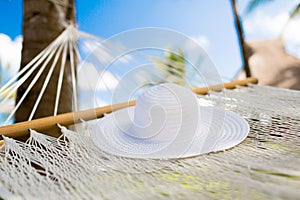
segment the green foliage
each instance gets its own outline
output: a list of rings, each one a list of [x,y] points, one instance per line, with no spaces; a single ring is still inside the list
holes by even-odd
[[[252,12],[258,7],[263,4],[273,1],[274,0],[251,0],[248,4],[246,8],[245,13],[248,14]]]
[[[176,53],[172,51],[168,51],[165,56],[162,60],[153,59],[156,64],[157,69],[159,69],[165,76],[167,82],[171,82],[176,83],[180,85],[184,85],[185,83],[186,69],[184,54],[183,50],[179,48],[177,52],[178,53]]]
[[[248,4],[246,9],[245,14],[249,14],[250,13],[254,10],[261,5],[269,2],[273,1],[275,0],[251,0]],[[290,13],[289,18],[289,19],[286,24],[282,30],[281,34],[280,35],[281,38],[289,21],[294,18],[300,14],[300,3],[298,3],[293,9]]]
[[[275,0],[251,0],[248,4],[246,8],[245,13],[248,14],[252,12],[258,7],[266,3],[274,1]],[[300,14],[300,3],[298,3],[296,7],[290,12],[290,14],[289,18],[291,19],[295,17]]]
[[[290,14],[290,19],[295,17],[300,14],[300,2],[292,11]]]

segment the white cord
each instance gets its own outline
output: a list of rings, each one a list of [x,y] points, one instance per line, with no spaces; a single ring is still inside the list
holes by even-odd
[[[61,66],[59,75],[57,88],[55,104],[54,111],[54,116],[58,115],[57,114],[59,102],[61,89],[62,88],[63,76],[65,67],[66,59],[68,44],[67,42],[64,46],[64,50],[63,50]]]
[[[29,85],[25,92],[15,107],[12,112],[9,116],[4,123],[5,124],[7,124],[11,119],[15,113],[16,111],[20,106],[22,102],[23,102],[27,95],[34,85],[39,78],[46,67],[50,60],[53,56],[55,52],[59,46],[57,44],[57,46],[53,48],[50,54],[47,58],[45,62],[44,62],[42,66],[37,73],[32,81]]]
[[[102,42],[105,40],[98,37],[85,32],[81,31],[78,30],[78,35],[83,37],[98,41],[98,42]]]
[[[70,49],[69,47],[70,57],[70,64],[71,70],[72,82],[73,94],[74,106],[74,110],[77,111],[78,111],[78,104],[77,87],[76,81],[75,68],[74,59],[73,50],[73,46],[76,46],[72,44],[75,42],[73,41],[69,41]]]
[[[62,32],[62,34],[57,37],[54,41],[50,43],[48,47],[47,47],[42,51],[25,66],[12,78],[2,87],[0,89],[0,96],[10,90],[9,85],[13,84],[17,84],[13,82],[16,80],[22,75],[29,69],[29,68],[31,69],[25,74],[26,78],[23,77],[19,80],[17,82],[24,80],[20,85],[27,79],[30,75],[38,66],[57,45],[57,44],[61,43],[62,38],[65,37],[66,31],[66,30]],[[34,64],[34,67],[31,68],[30,67],[33,65]],[[37,62],[36,64],[33,63]]]
[[[51,66],[45,79],[44,83],[37,99],[35,102],[34,106],[29,117],[28,121],[31,121],[41,100],[42,97],[49,83],[50,79],[55,67],[56,67],[57,62],[62,50],[63,46],[67,44],[63,43],[59,48],[57,52],[56,53],[54,60]]]

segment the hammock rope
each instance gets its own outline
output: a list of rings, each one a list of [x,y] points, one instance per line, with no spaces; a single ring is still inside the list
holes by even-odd
[[[77,30],[70,24],[62,33],[41,52],[34,58],[21,70],[10,80],[2,87],[0,89],[0,96],[4,97],[0,104],[3,104],[8,101],[11,97],[24,82],[31,76],[34,71],[38,69],[38,71],[29,85],[26,89],[23,95],[12,111],[4,122],[4,125],[8,124],[11,120],[31,90],[44,72],[47,66],[54,57],[54,59],[48,72],[45,80],[39,93],[29,117],[28,121],[32,120],[40,102],[49,83],[53,72],[58,62],[60,57],[61,57],[60,73],[59,76],[54,108],[53,115],[57,115],[58,108],[59,104],[60,92],[62,87],[63,77],[66,61],[67,54],[69,53],[71,58],[70,63],[73,95],[73,99],[75,107],[75,110],[78,110],[78,105],[76,83],[75,67],[74,60],[74,56],[73,52],[77,45],[76,36],[77,38]]]
[[[50,79],[53,73],[54,69],[55,68],[62,50],[65,45],[66,44],[62,44],[58,49],[56,52],[56,54],[53,62],[49,70],[42,87],[39,94],[38,93],[38,98],[36,100],[31,113],[29,117],[28,121],[31,121],[41,100],[44,93],[50,81]],[[38,76],[37,80],[39,78]],[[29,91],[31,89],[30,87]]]
[[[18,83],[17,82],[21,82],[21,85],[31,74],[47,57],[53,49],[55,47],[62,41],[62,39],[66,33],[66,30],[60,35],[42,51],[34,58],[23,68],[13,77],[3,86],[0,89],[0,95],[2,95],[7,92],[8,88],[12,86],[11,85]],[[23,77],[15,83],[14,83],[14,82],[21,76]],[[26,75],[22,76],[24,73]],[[29,70],[28,72],[25,71]]]
[[[63,76],[65,67],[67,52],[67,45],[65,45],[64,48],[62,56],[62,61],[61,63],[59,76],[58,81],[56,96],[55,103],[54,112],[54,116],[58,115],[57,114],[59,102],[60,97],[60,93],[62,86],[63,80]]]
[[[7,199],[11,198],[32,199],[36,198],[59,199],[138,199],[142,197],[146,199],[246,199],[299,199],[299,177],[300,153],[299,132],[300,128],[299,119],[300,111],[299,107],[300,93],[296,91],[280,89],[271,87],[251,85],[250,87],[239,87],[234,90],[225,90],[220,93],[211,91],[208,95],[198,95],[199,105],[211,105],[227,109],[238,113],[247,120],[251,128],[249,135],[244,142],[232,149],[217,153],[179,160],[144,160],[124,158],[111,155],[99,150],[94,144],[90,136],[90,131],[95,122],[82,122],[83,127],[82,131],[74,131],[61,127],[63,136],[59,139],[32,131],[30,138],[26,143],[20,142],[10,138],[4,137],[5,143],[0,153],[0,197]],[[40,166],[40,169],[32,166]]]
[[[35,131],[43,124],[39,120],[31,120],[40,102],[56,64],[61,56],[61,62],[55,100],[54,117],[50,117],[52,126],[61,121],[63,126],[78,122],[74,118],[74,113],[66,113],[67,119],[57,114],[67,56],[69,53],[73,93],[74,109],[78,110],[78,105],[75,66],[75,58],[80,58],[76,41],[77,37],[82,36],[95,40],[94,36],[79,31],[72,26],[68,26],[54,41],[31,61],[0,90],[0,95],[5,102],[28,78],[37,68],[38,71],[25,93],[26,96],[52,58],[54,59],[30,116],[28,122],[12,125],[11,132],[6,132],[5,127],[0,127],[1,131],[11,137],[22,127],[22,134],[32,127],[29,140],[25,143],[3,136],[4,143],[0,142],[0,197],[30,199],[38,198],[59,199],[101,198],[106,199],[136,199],[142,196],[146,199],[174,199],[179,197],[201,199],[221,199],[246,198],[271,199],[279,196],[284,199],[295,199],[299,197],[299,184],[300,176],[298,167],[300,163],[299,128],[299,105],[300,93],[292,91],[261,86],[239,87],[235,91],[221,90],[225,87],[234,88],[238,82],[210,87],[222,93],[211,92],[206,96],[198,95],[199,105],[210,105],[234,111],[244,117],[250,125],[251,129],[249,136],[245,141],[236,147],[224,152],[180,160],[142,160],[130,159],[113,156],[99,150],[94,144],[89,134],[95,121],[81,122],[78,131],[73,131],[61,126],[62,137],[55,138],[42,134],[42,130]],[[128,104],[117,105],[120,107],[109,106],[81,112],[82,116],[88,116],[87,120],[94,119],[95,113],[100,117],[115,110],[136,104],[132,102]],[[6,120],[8,123],[24,99],[24,95]],[[203,95],[208,92],[207,88],[197,88],[193,91]],[[101,50],[106,50],[110,44],[104,44]],[[140,53],[150,58],[148,54]]]
[[[77,90],[76,77],[75,70],[76,72],[74,61],[73,49],[75,49],[74,44],[74,40],[73,42],[69,41],[69,46],[70,46],[69,50],[70,56],[70,64],[72,81],[73,97],[74,105],[75,111],[78,111],[78,107],[79,103],[78,105]]]
[[[37,73],[31,82],[21,98],[20,98],[19,102],[18,102],[13,110],[7,119],[4,123],[5,124],[7,124],[11,119],[14,115],[17,110],[21,105],[24,100],[28,94],[40,77],[47,66],[48,62],[49,63],[53,56],[55,54],[58,47],[58,45],[56,48],[52,50],[50,54],[45,61],[38,71]]]

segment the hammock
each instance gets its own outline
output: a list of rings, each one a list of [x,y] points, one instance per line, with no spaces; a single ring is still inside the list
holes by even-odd
[[[140,44],[142,42],[132,42],[135,38],[137,33],[148,35],[152,33],[157,33],[156,37],[161,39],[167,34],[175,34],[171,31],[152,28],[123,33],[107,40],[102,39],[78,30],[73,25],[69,25],[59,36],[34,58],[19,72],[4,85],[0,89],[0,108],[4,106],[15,94],[18,88],[36,71],[37,72],[26,90],[3,124],[6,125],[12,122],[13,117],[33,87],[41,77],[42,73],[47,73],[45,80],[39,94],[38,93],[33,108],[28,119],[30,122],[34,117],[35,113],[47,88],[55,67],[60,67],[60,72],[57,85],[55,103],[53,115],[57,115],[60,102],[61,91],[63,82],[63,76],[67,55],[70,54],[70,63],[72,83],[73,100],[72,103],[74,111],[118,103],[124,102],[129,100],[127,94],[131,94],[135,86],[147,87],[150,84],[166,82],[180,82],[180,84],[186,84],[193,88],[222,84],[223,82],[214,65],[203,50],[193,41],[177,33],[177,43],[173,45],[174,39],[169,40],[165,39],[162,44],[157,44],[147,47],[145,52],[139,49],[146,48]],[[177,68],[168,68],[169,65],[175,66],[183,63],[171,60],[162,60],[161,56],[156,53],[147,52],[147,48],[164,49],[166,45],[176,46],[168,50],[172,52],[177,46],[182,46],[184,51],[188,53],[183,58],[188,61],[185,68],[185,72],[183,75]],[[78,64],[77,75],[75,68],[75,55],[79,59]],[[100,90],[101,94],[96,94],[102,98],[96,98],[96,102],[92,101],[96,92]],[[120,38],[124,40],[127,46],[120,44]],[[175,74],[169,77],[165,76],[165,72]],[[160,69],[154,66],[158,63],[160,64]],[[189,51],[191,45],[195,50]],[[51,67],[46,72],[48,64]],[[60,60],[61,65],[57,66]],[[187,84],[184,80],[188,80]]]
[[[62,127],[63,136],[59,139],[51,137],[32,131],[29,140],[24,143],[5,137],[5,148],[1,149],[0,164],[0,198],[18,198],[31,199],[35,198],[60,199],[88,198],[101,199],[135,199],[146,198],[173,199],[177,198],[208,199],[231,199],[235,198],[248,199],[298,199],[300,194],[300,175],[299,171],[300,161],[300,129],[299,116],[300,92],[263,86],[251,86],[247,87],[239,87],[234,90],[225,90],[221,93],[211,92],[207,95],[198,95],[199,103],[203,105],[213,105],[237,112],[247,120],[251,128],[250,135],[243,143],[232,149],[223,152],[179,160],[144,160],[123,158],[109,155],[99,150],[92,142],[89,133],[94,121],[82,123],[81,131],[75,132]]]
[[[299,96],[299,92],[260,86],[251,86],[246,88],[240,87],[233,91],[225,90],[221,93],[211,92],[207,95],[198,95],[200,105],[212,105],[234,111],[246,118],[251,128],[250,136],[241,144],[233,149],[223,152],[179,160],[144,160],[123,158],[109,155],[99,150],[93,143],[90,137],[90,131],[95,121],[82,121],[73,131],[61,126],[63,135],[57,139],[32,130],[28,141],[24,143],[4,136],[4,144],[0,151],[0,198],[22,198],[26,199],[39,198],[55,199],[92,198],[112,199],[117,198],[135,199],[143,197],[148,198],[213,198],[217,199],[248,198],[298,198],[300,190],[299,186],[300,176],[298,168],[300,155],[299,132]],[[38,76],[51,59],[54,58],[53,67],[60,56],[65,60],[68,50],[71,58],[74,52],[80,57],[76,44],[77,37],[81,36],[88,40],[99,41],[99,39],[77,30],[70,25],[64,32],[0,90],[0,96],[4,97],[4,103],[30,75],[40,65],[39,72],[33,82],[38,80]],[[112,58],[128,48],[120,45],[115,48],[115,44],[104,43],[91,50],[102,54],[109,50],[110,57],[105,60],[101,60],[90,55],[88,61],[97,60],[101,71]],[[29,119],[31,120],[47,85],[46,80]],[[76,82],[73,72],[73,104],[78,105]],[[57,115],[57,110],[62,81],[60,77],[58,86],[55,109],[53,114]],[[219,79],[208,79],[214,76],[213,72],[207,74],[205,78],[212,81],[204,84],[220,83]],[[9,123],[19,105],[18,103],[5,122]],[[202,87],[203,81],[200,77],[190,77]],[[138,55],[153,60],[153,56],[138,53]],[[206,70],[212,66],[210,62],[205,61]],[[94,90],[95,84],[92,79],[90,87]],[[83,70],[91,65],[81,65]],[[195,72],[191,70],[187,70],[190,76]],[[50,67],[48,77],[52,76]],[[82,109],[75,106],[75,111]],[[78,76],[79,83],[83,77]],[[75,64],[71,62],[71,69]],[[93,108],[88,103],[87,107]],[[103,81],[104,85],[110,85]]]
[[[41,52],[33,59],[2,87],[0,89],[0,97],[3,98],[0,104],[5,104],[15,93],[20,86],[29,78],[32,73],[36,70],[38,71],[32,80],[30,84],[21,98],[10,113],[6,120],[4,121],[3,125],[10,123],[14,115],[23,102],[26,97],[34,85],[39,79],[53,57],[53,61],[45,79],[44,83],[36,100],[30,115],[28,121],[32,120],[37,108],[47,87],[55,67],[61,55],[62,57],[60,71],[57,88],[55,105],[53,115],[57,115],[61,90],[63,81],[63,76],[65,64],[67,57],[68,51],[70,55],[70,65],[72,76],[72,81],[73,99],[75,107],[74,109],[78,111],[77,102],[77,94],[75,69],[74,60],[74,51],[77,52],[76,42],[77,36],[75,30],[73,26],[68,26],[51,44]]]

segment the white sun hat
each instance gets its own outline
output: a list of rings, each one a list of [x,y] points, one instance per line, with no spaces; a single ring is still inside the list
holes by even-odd
[[[147,89],[137,100],[136,106],[123,109],[112,113],[99,120],[93,128],[91,132],[92,139],[95,145],[103,151],[107,153],[119,156],[132,158],[171,159],[191,157],[211,152],[215,152],[231,148],[244,140],[247,136],[249,132],[249,126],[245,119],[233,112],[214,107],[210,107],[200,106],[195,94],[188,89],[172,83],[165,83]]]

